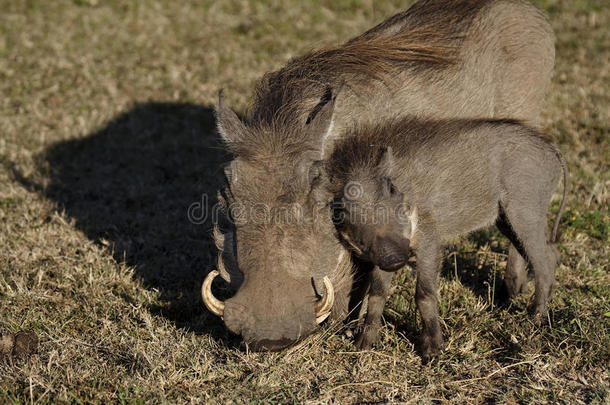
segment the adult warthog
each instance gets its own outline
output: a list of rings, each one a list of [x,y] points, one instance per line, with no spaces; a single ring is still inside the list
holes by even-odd
[[[554,63],[554,36],[546,18],[530,4],[516,0],[422,0],[361,35],[337,47],[315,51],[291,61],[281,70],[266,74],[257,87],[252,109],[242,121],[224,104],[221,93],[217,110],[218,129],[234,158],[225,170],[227,182],[220,194],[233,221],[224,231],[214,230],[219,252],[218,266],[221,274],[238,292],[224,303],[214,298],[209,287],[217,272],[210,273],[202,287],[203,300],[210,310],[223,318],[227,327],[255,349],[279,350],[312,333],[323,319],[343,320],[347,316],[349,303],[360,300],[363,288],[354,288],[354,281],[367,265],[357,265],[339,241],[331,217],[330,202],[333,195],[322,186],[320,161],[329,156],[335,140],[346,128],[359,123],[384,121],[404,114],[438,118],[513,117],[536,125],[544,92],[549,83]],[[525,271],[525,262],[516,250],[511,250],[506,279],[519,278]]]

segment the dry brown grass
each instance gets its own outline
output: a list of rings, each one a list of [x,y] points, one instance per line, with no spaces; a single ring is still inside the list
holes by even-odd
[[[31,328],[41,337],[39,352],[26,359],[0,359],[0,402],[238,402],[437,402],[610,402],[610,301],[608,185],[610,90],[610,9],[598,0],[536,0],[549,14],[558,37],[556,73],[543,114],[545,128],[556,139],[570,166],[573,184],[563,222],[562,255],[552,312],[552,329],[536,329],[525,311],[527,296],[505,309],[494,306],[493,285],[502,275],[506,243],[496,232],[482,232],[454,248],[459,253],[447,260],[441,285],[442,313],[448,348],[438,363],[423,367],[412,346],[418,323],[413,301],[414,276],[403,270],[386,310],[381,342],[373,352],[355,353],[352,341],[342,336],[340,325],[331,326],[281,354],[241,352],[218,319],[205,311],[196,292],[214,257],[208,226],[188,223],[186,207],[217,187],[219,164],[228,158],[219,147],[211,109],[217,89],[225,87],[229,105],[245,108],[255,81],[266,71],[280,67],[290,57],[317,46],[336,43],[358,33],[409,4],[401,1],[316,0],[311,2],[238,0],[195,2],[99,0],[0,2],[0,328],[0,334]]]

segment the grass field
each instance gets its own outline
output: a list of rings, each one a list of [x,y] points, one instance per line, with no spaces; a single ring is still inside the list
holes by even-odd
[[[187,208],[218,187],[220,164],[227,160],[215,132],[212,106],[219,88],[225,87],[229,105],[245,110],[255,81],[265,72],[282,66],[288,59],[314,47],[339,43],[406,7],[410,1],[337,0],[293,1],[267,0],[188,1],[58,0],[0,1],[0,335],[31,328],[41,338],[37,353],[24,358],[0,357],[0,403],[115,402],[127,403],[244,402],[429,402],[610,403],[610,219],[609,205],[610,117],[610,6],[602,0],[539,0],[534,2],[547,12],[557,35],[557,68],[543,111],[543,127],[558,143],[569,164],[573,182],[562,224],[561,256],[551,314],[552,328],[534,327],[526,311],[529,294],[506,308],[494,305],[494,285],[502,278],[507,242],[495,231],[483,232],[448,250],[441,285],[441,316],[448,349],[437,363],[423,366],[412,344],[419,327],[413,300],[414,276],[403,269],[387,306],[381,340],[374,351],[358,353],[339,325],[328,327],[298,345],[281,353],[252,353],[238,350],[238,339],[228,335],[220,320],[203,309],[198,290],[204,275],[214,264],[209,221],[197,226],[187,221]]]

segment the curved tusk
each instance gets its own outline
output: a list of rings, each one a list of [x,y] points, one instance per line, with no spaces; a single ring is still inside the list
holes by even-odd
[[[320,301],[315,305],[316,321],[318,324],[325,320],[330,314],[332,308],[334,304],[334,288],[332,284],[327,276],[322,279],[326,289],[326,292]]]
[[[224,302],[220,301],[212,294],[211,287],[213,281],[220,273],[216,270],[212,270],[204,280],[202,285],[201,290],[202,299],[206,307],[214,314],[221,317],[223,316],[225,306]]]
[[[222,253],[218,253],[217,265],[218,269],[217,269],[220,275],[223,280],[230,284],[231,282],[231,278],[225,267],[224,262],[222,257]]]
[[[316,322],[317,324],[321,324],[323,321],[329,317],[331,312],[328,312],[324,314],[316,317]]]

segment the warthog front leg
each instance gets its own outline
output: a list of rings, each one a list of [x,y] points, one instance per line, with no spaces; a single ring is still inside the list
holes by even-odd
[[[370,285],[367,312],[363,329],[357,340],[356,345],[359,350],[367,350],[371,348],[374,343],[378,340],[382,314],[387,298],[394,272],[388,272],[380,269],[377,265],[370,273]]]
[[[416,250],[417,266],[417,276],[415,300],[422,319],[423,328],[421,336],[421,344],[420,348],[424,364],[425,363],[436,357],[443,348],[443,340],[439,321],[437,295],[439,279],[440,269],[442,261],[440,239],[427,234],[422,240]]]

